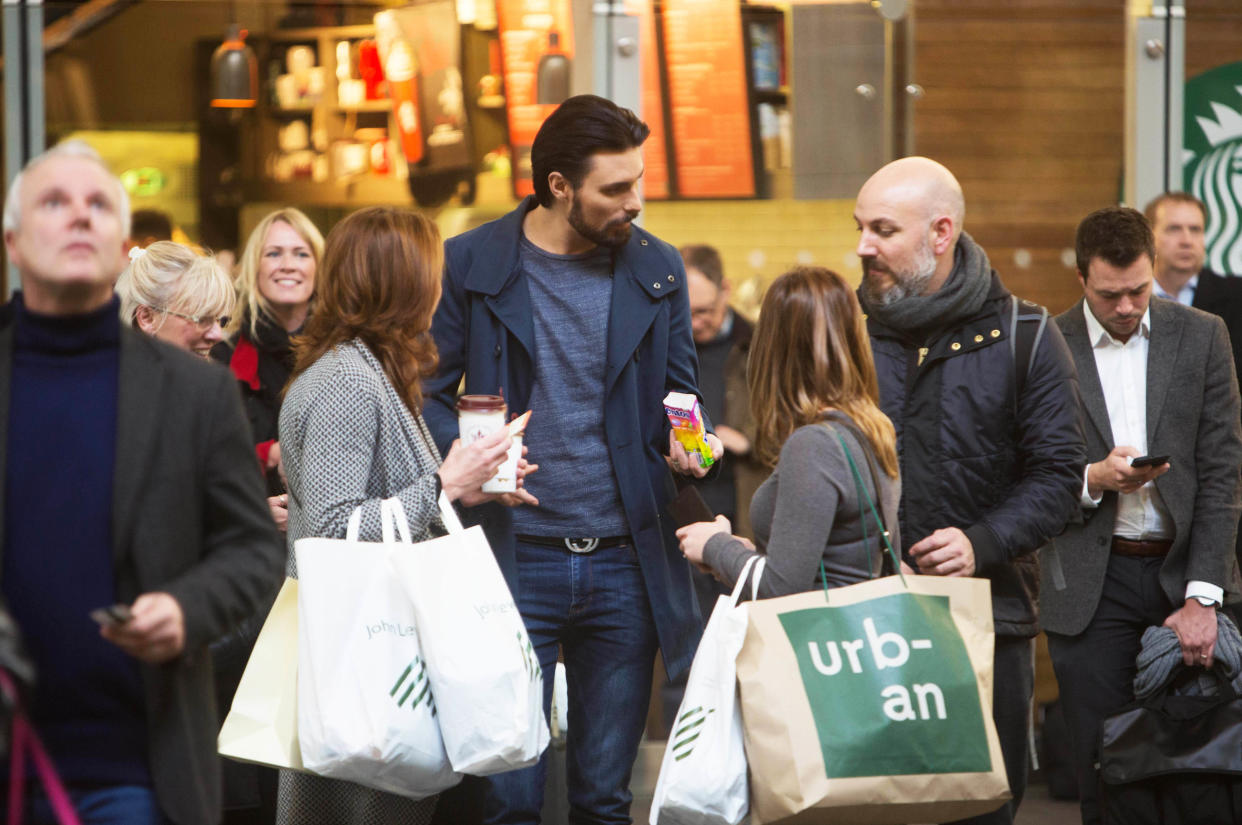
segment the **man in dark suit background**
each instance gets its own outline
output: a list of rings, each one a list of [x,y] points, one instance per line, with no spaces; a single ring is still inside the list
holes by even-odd
[[[1205,267],[1206,255],[1205,235],[1206,208],[1199,199],[1189,193],[1173,191],[1162,194],[1147,204],[1144,213],[1152,227],[1155,240],[1154,295],[1221,316],[1230,334],[1235,367],[1242,374],[1242,278],[1214,273]]]
[[[10,262],[20,273],[22,289],[0,312],[0,586],[39,672],[30,710],[84,823],[210,825],[220,818],[220,777],[215,741],[218,729],[207,644],[260,607],[279,582],[285,552],[266,508],[263,486],[234,382],[225,370],[156,341],[121,324],[112,285],[123,266],[130,211],[124,189],[89,145],[71,140],[32,160],[10,186],[4,209],[4,238]],[[131,613],[99,629],[90,613],[119,603]],[[34,823],[58,821],[43,798],[30,800]]]
[[[1152,224],[1156,251],[1154,292],[1157,296],[1174,300],[1219,316],[1224,320],[1230,336],[1236,373],[1242,377],[1242,278],[1217,274],[1206,268],[1206,208],[1202,201],[1187,192],[1166,192],[1152,200],[1145,209],[1145,215]],[[1236,603],[1228,608],[1236,622],[1242,622],[1242,603]],[[1240,530],[1236,554],[1242,569],[1242,530]]]
[[[1239,468],[1242,464],[1242,413],[1225,324],[1218,318],[1151,295],[1156,252],[1148,220],[1134,209],[1112,207],[1091,214],[1079,225],[1075,253],[1084,299],[1056,319],[1076,363],[1085,415],[1088,455],[1079,520],[1043,550],[1041,615],[1060,688],[1078,773],[1084,824],[1100,822],[1093,765],[1100,721],[1133,699],[1132,685],[1142,634],[1151,625],[1170,627],[1177,633],[1185,665],[1211,667],[1216,637],[1216,608],[1238,585],[1232,554],[1242,504]],[[1131,458],[1168,455],[1167,462],[1145,467],[1130,466]]]

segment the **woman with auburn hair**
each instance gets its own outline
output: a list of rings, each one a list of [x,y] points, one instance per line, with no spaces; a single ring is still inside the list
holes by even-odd
[[[311,311],[316,287],[316,271],[323,254],[324,239],[314,224],[302,211],[288,206],[267,214],[250,234],[240,260],[235,284],[239,307],[226,330],[227,340],[212,349],[212,358],[228,366],[238,381],[259,458],[266,474],[268,493],[281,508],[285,507],[284,484],[279,472],[281,454],[276,432],[282,394],[293,366],[291,338],[302,330]]]
[[[437,227],[420,213],[394,207],[373,207],[348,215],[328,234],[315,312],[295,346],[296,360],[280,416],[279,429],[289,487],[288,547],[304,536],[344,538],[352,511],[361,507],[360,541],[381,540],[380,501],[396,496],[401,499],[415,541],[427,539],[442,529],[437,501],[442,489],[449,499],[471,505],[499,498],[480,491],[505,458],[512,441],[505,427],[465,447],[455,440],[443,462],[422,418],[421,379],[434,371],[438,357],[429,326],[441,293],[442,247]],[[343,781],[282,770],[276,822],[303,825],[415,825],[431,820],[435,798],[417,801]],[[520,486],[514,500],[535,504],[539,503]],[[519,462],[519,480],[537,467]],[[288,574],[296,577],[296,558],[290,552]]]
[[[750,505],[756,540],[768,559],[758,592],[764,598],[859,582],[884,569],[884,546],[866,498],[873,500],[896,551],[900,552],[897,513],[900,491],[894,426],[878,407],[878,382],[862,313],[856,295],[839,275],[821,267],[799,267],[779,277],[767,291],[752,341],[747,376],[756,428],[755,454],[775,471],[757,490]],[[685,557],[731,587],[755,549],[747,540],[732,535],[729,520],[719,516],[715,521],[688,525],[677,531]],[[851,459],[861,477],[865,494],[860,494]]]

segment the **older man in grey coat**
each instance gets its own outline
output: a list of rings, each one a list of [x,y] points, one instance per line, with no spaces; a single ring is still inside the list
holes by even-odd
[[[1085,414],[1088,454],[1079,519],[1043,551],[1042,618],[1060,687],[1078,772],[1084,823],[1100,822],[1094,767],[1100,721],[1133,699],[1132,683],[1142,634],[1149,625],[1164,625],[1176,631],[1185,665],[1211,667],[1216,639],[1216,609],[1239,585],[1233,551],[1241,503],[1239,468],[1242,464],[1239,391],[1225,325],[1218,317],[1151,296],[1154,254],[1151,228],[1141,212],[1114,206],[1091,214],[1079,226],[1075,252],[1084,299],[1056,319],[1076,362]]]

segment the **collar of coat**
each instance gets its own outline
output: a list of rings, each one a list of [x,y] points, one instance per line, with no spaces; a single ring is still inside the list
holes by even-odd
[[[527,196],[512,212],[480,228],[484,232],[473,255],[473,261],[464,281],[465,288],[473,292],[494,296],[500,293],[516,279],[519,269],[519,255],[522,227],[526,214],[538,204],[533,196]],[[676,254],[669,246],[641,227],[635,226],[627,243],[613,251],[614,278],[631,277],[652,299],[659,299],[681,288],[680,268],[669,259],[670,254]]]

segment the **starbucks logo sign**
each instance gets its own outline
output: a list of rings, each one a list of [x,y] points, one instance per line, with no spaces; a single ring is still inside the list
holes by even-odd
[[[1207,208],[1206,236],[1207,267],[1219,274],[1242,275],[1242,61],[1218,67],[1186,82],[1184,101],[1184,188],[1203,201]]]

